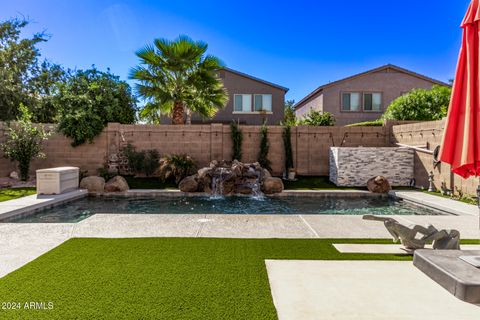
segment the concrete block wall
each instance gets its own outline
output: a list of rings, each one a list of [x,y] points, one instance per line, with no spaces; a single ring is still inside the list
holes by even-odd
[[[193,125],[188,126],[156,125],[123,125],[116,123],[110,123],[101,134],[90,144],[85,144],[75,148],[71,147],[69,139],[60,134],[54,133],[44,145],[44,151],[47,155],[46,159],[35,160],[32,164],[32,173],[39,168],[62,166],[78,166],[83,171],[88,171],[88,174],[96,174],[98,169],[104,167],[110,158],[115,158],[123,147],[130,143],[139,150],[150,149],[157,149],[161,155],[172,154],[187,154],[194,158],[199,166],[207,166],[211,160],[230,160],[232,147],[230,126],[221,124]],[[389,136],[384,127],[354,127],[350,128],[336,127],[302,127],[292,128],[292,147],[295,166],[299,175],[328,175],[328,151],[331,146],[348,146],[352,147],[363,146],[385,146],[388,142]],[[269,147],[269,158],[272,163],[272,170],[274,175],[282,175],[284,168],[284,149],[282,136],[283,126],[268,126]],[[258,157],[260,141],[260,126],[240,126],[243,133],[242,154],[242,162],[255,162]],[[15,165],[0,155],[0,176],[5,176],[15,169]],[[0,144],[5,138],[5,125],[0,125]]]
[[[88,143],[74,148],[71,145],[71,140],[60,134],[55,133],[55,125],[45,125],[48,130],[53,133],[48,140],[43,143],[43,151],[47,156],[43,159],[37,159],[32,162],[31,167],[31,172],[34,173],[36,169],[53,167],[68,166],[80,167],[82,171],[87,171],[91,174],[96,173],[96,170],[104,165],[106,161],[108,153],[107,154],[108,137],[111,133],[106,130],[94,139],[93,143]],[[16,164],[4,158],[3,154],[0,150],[0,176],[7,176],[11,171],[16,170]],[[8,128],[6,124],[0,122],[0,143],[4,142],[6,138],[5,134]]]
[[[414,170],[413,166],[414,160],[414,153],[412,149],[404,148],[379,147],[373,148],[331,147],[329,155],[330,164],[329,168],[330,176],[330,180],[338,186],[351,187],[361,187],[366,186],[368,180],[374,176],[385,176],[392,186],[409,186],[411,180],[414,176]]]
[[[463,194],[475,195],[477,187],[479,183],[479,178],[474,178],[464,179],[457,175],[451,173],[449,164],[442,163],[436,168],[433,167],[433,155],[425,152],[415,151],[414,160],[414,170],[417,187],[426,189],[429,185],[428,176],[430,172],[434,172],[434,181],[435,187],[439,190],[443,181],[448,188],[455,191],[457,189],[462,190]],[[391,145],[398,143],[414,146],[420,146],[425,147],[432,152],[436,147],[441,145],[444,128],[445,120],[425,122],[397,125],[392,127],[391,132]]]

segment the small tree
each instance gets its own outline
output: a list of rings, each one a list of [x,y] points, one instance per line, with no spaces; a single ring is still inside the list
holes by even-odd
[[[269,159],[268,158],[269,149],[268,132],[268,127],[264,124],[261,128],[260,136],[261,134],[260,151],[258,157],[258,161],[260,165],[268,170],[271,170],[271,163]]]
[[[283,134],[284,149],[285,155],[285,170],[287,173],[289,169],[293,168],[294,164],[293,163],[293,155],[291,141],[291,127],[287,125],[284,127]]]
[[[230,126],[231,130],[232,148],[232,161],[235,160],[241,161],[242,156],[242,152],[241,148],[242,148],[243,135],[241,130],[236,122],[232,122]]]
[[[29,174],[30,162],[35,158],[43,158],[46,156],[42,151],[42,142],[48,138],[49,134],[45,131],[43,127],[36,127],[31,121],[32,115],[22,103],[19,108],[20,112],[17,122],[12,124],[7,131],[7,138],[6,142],[0,145],[0,149],[4,152],[4,156],[12,161],[17,161],[19,168],[21,180],[24,181],[28,180]]]
[[[328,112],[323,112],[315,110],[311,110],[306,116],[305,118],[300,121],[301,126],[302,125],[317,126],[332,126],[334,125],[336,120],[332,114]]]
[[[294,108],[295,102],[294,100],[288,100],[285,102],[284,111],[284,119],[282,122],[283,125],[289,126],[293,126],[297,125],[297,120]]]

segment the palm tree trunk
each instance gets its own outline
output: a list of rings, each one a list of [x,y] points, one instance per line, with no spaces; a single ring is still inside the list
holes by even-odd
[[[172,119],[172,124],[177,125],[183,125],[184,123],[184,107],[183,102],[179,101],[176,101],[174,104]]]

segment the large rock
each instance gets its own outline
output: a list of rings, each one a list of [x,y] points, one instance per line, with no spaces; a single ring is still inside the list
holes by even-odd
[[[89,193],[90,192],[103,193],[104,191],[105,183],[105,179],[101,177],[97,176],[90,176],[82,179],[80,183],[80,188],[83,189],[87,189]]]
[[[180,191],[185,192],[197,192],[199,186],[197,181],[196,176],[189,176],[180,181],[179,186]]]
[[[262,188],[262,192],[266,194],[270,194],[279,193],[283,191],[284,187],[282,180],[280,178],[272,177],[268,177],[263,180]]]
[[[116,176],[112,178],[105,184],[104,188],[105,192],[124,192],[130,189],[129,188],[127,181],[121,176]]]
[[[367,187],[370,192],[375,193],[388,193],[391,189],[390,185],[388,181],[385,177],[381,176],[377,176],[372,178],[367,181]]]

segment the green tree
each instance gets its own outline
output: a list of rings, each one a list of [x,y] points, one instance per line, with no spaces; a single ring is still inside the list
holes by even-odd
[[[446,116],[451,94],[451,87],[441,86],[434,85],[431,90],[421,89],[415,89],[397,98],[388,106],[383,118],[389,120],[413,120],[426,121],[439,120]]]
[[[67,80],[68,73],[59,65],[45,61],[38,67],[37,76],[31,80],[32,91],[35,98],[29,107],[33,116],[32,121],[38,123],[54,123],[58,121],[58,115],[59,107],[55,103],[55,97],[59,91],[59,85]]]
[[[42,158],[46,156],[42,151],[42,141],[47,139],[49,134],[40,126],[34,126],[31,121],[32,116],[27,107],[21,104],[18,110],[21,111],[16,123],[11,123],[7,131],[7,137],[6,142],[0,145],[0,149],[4,152],[4,156],[12,161],[17,161],[20,173],[21,180],[25,181],[28,180],[30,164],[34,158]]]
[[[32,94],[31,79],[36,76],[38,68],[38,61],[40,54],[36,45],[41,42],[47,41],[47,36],[43,33],[36,33],[30,38],[21,38],[22,29],[28,25],[28,21],[15,19],[0,22],[0,110],[0,121],[13,120],[19,115],[19,110],[18,105],[23,104],[28,107],[33,103],[34,97]]]
[[[134,123],[136,120],[136,100],[129,85],[125,81],[121,81],[118,76],[113,75],[108,69],[107,72],[98,71],[94,66],[91,70],[79,70],[75,72],[70,72],[65,82],[58,85],[58,93],[55,97],[55,104],[59,111],[59,123],[58,130],[68,137],[72,139],[72,146],[77,146],[86,142],[92,142],[95,137],[100,134],[108,122],[118,122],[124,124]]]
[[[332,126],[334,125],[336,120],[332,114],[328,112],[323,112],[315,110],[312,109],[300,122],[301,125],[318,126]]]
[[[152,123],[159,123],[161,113],[171,115],[173,124],[185,124],[185,111],[197,113],[203,117],[210,118],[214,116],[219,109],[223,108],[228,100],[228,96],[222,82],[218,77],[217,70],[223,66],[220,60],[214,56],[205,54],[208,46],[203,42],[196,42],[185,36],[180,36],[177,40],[171,41],[164,39],[156,39],[153,46],[149,45],[135,53],[140,59],[140,65],[132,69],[130,78],[140,81],[136,87],[138,93],[147,102],[140,113],[141,117]]]
[[[284,119],[282,123],[283,125],[290,126],[294,126],[297,124],[297,120],[294,108],[295,102],[294,100],[288,100],[285,102],[284,111]]]

